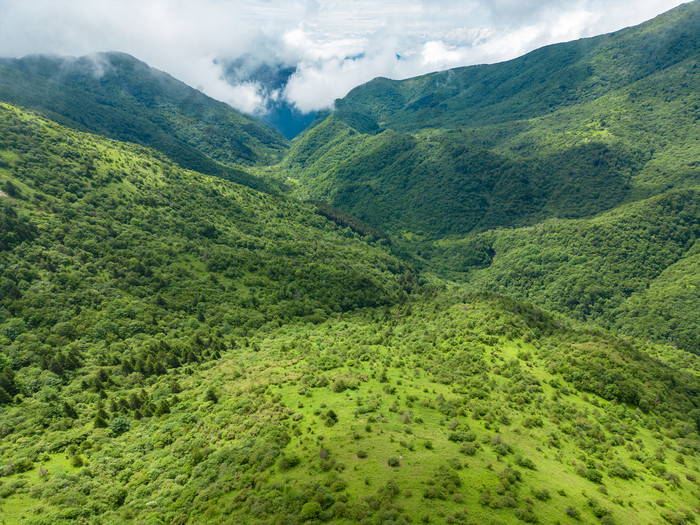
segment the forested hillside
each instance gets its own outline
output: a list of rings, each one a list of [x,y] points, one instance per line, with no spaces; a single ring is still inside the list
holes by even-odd
[[[640,26],[608,35],[544,48],[510,62],[452,70],[405,81],[376,80],[356,89],[337,103],[339,109],[298,137],[283,165],[302,182],[302,191],[324,197],[333,204],[397,233],[410,232],[435,237],[497,227],[527,225],[552,216],[569,218],[591,216],[620,204],[665,191],[670,186],[692,187],[699,183],[700,76],[696,68],[700,49],[700,4],[691,2]],[[426,92],[439,102],[440,115],[430,120],[410,110]],[[394,102],[394,93],[400,93],[401,105]],[[569,78],[567,85],[560,84],[559,77]]]
[[[700,51],[700,3],[692,1],[637,27],[602,36],[548,47],[502,64],[462,68],[402,81],[379,79],[357,88],[293,142],[279,170],[297,181],[297,194],[325,201],[384,231],[428,268],[448,277],[467,280],[472,286],[528,298],[543,306],[640,335],[669,341],[699,352],[694,275],[700,273],[694,250],[698,220],[696,192],[700,185],[700,78],[697,65]],[[536,232],[557,230],[555,241]]]
[[[343,230],[313,211],[313,207],[270,196],[222,180],[185,171],[154,152],[71,131],[12,106],[1,105],[0,177],[2,222],[0,245],[2,252],[0,331],[4,357],[12,370],[32,365],[62,374],[80,365],[85,348],[109,354],[108,361],[132,356],[147,375],[163,368],[164,348],[176,347],[177,357],[192,359],[227,343],[232,334],[243,336],[253,330],[266,330],[297,318],[318,322],[333,313],[397,302],[414,286],[410,268],[378,247],[366,243],[350,230]],[[13,387],[0,390],[5,402],[18,392]]]
[[[528,228],[495,230],[459,239],[441,240],[422,254],[435,262],[438,270],[470,283],[476,289],[490,289],[532,301],[583,320],[592,320],[640,337],[668,341],[680,347],[697,353],[700,348],[697,289],[700,285],[700,269],[698,257],[698,236],[700,232],[700,195],[697,190],[677,190],[620,208],[590,220],[564,220],[552,219]]]
[[[0,510],[6,523],[293,523],[481,523],[485,521],[558,523],[567,520],[607,523],[658,522],[693,523],[698,512],[700,390],[698,360],[673,348],[620,339],[500,296],[449,291],[442,284],[421,284],[414,270],[385,251],[382,234],[358,237],[364,226],[323,205],[304,205],[180,168],[155,151],[72,131],[6,103],[0,106],[2,209],[0,343]]]
[[[0,61],[0,523],[37,525],[90,524],[454,524],[578,523],[691,525],[700,519],[700,355],[700,244],[700,83],[697,69],[700,5],[696,0],[641,26],[596,38],[545,48],[508,63],[455,70],[400,82],[378,79],[355,90],[290,144],[275,132],[134,59],[116,52],[77,59],[39,57]]]
[[[547,46],[510,61],[497,64],[458,68],[397,82],[379,78],[355,89],[336,103],[339,109],[361,112],[370,116],[382,126],[402,131],[413,131],[424,128],[447,128],[478,127],[537,118],[564,108],[592,102],[625,86],[631,86],[662,71],[671,72],[684,62],[690,69],[696,63],[700,41],[700,9],[696,2],[688,2],[643,24],[606,35]],[[660,85],[659,94],[670,94]]]
[[[93,132],[123,141],[133,142],[158,149],[183,167],[227,178],[259,189],[270,190],[270,186],[245,172],[245,166],[266,165],[278,161],[288,142],[276,131],[255,120],[244,116],[226,104],[213,100],[202,93],[126,54],[110,52],[77,58],[39,55],[16,59],[0,59],[0,100],[35,109],[57,122],[78,130]]]
[[[16,372],[6,367],[2,381],[12,381],[18,393],[0,414],[1,447],[0,508],[9,523],[212,523],[456,523],[559,523],[571,520],[603,524],[644,522],[693,523],[697,520],[698,482],[699,371],[696,358],[670,348],[628,341],[551,316],[529,305],[486,294],[461,294],[424,287],[401,305],[334,314],[330,317],[264,325],[256,330],[203,334],[210,321],[192,318],[178,328],[188,341],[162,335],[96,344],[85,338],[66,357],[64,367],[24,364]]]

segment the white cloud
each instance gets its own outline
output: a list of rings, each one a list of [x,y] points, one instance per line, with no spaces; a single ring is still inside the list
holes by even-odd
[[[464,54],[461,50],[454,46],[447,46],[443,41],[429,41],[424,44],[421,54],[421,61],[423,65],[440,67],[447,63],[458,63],[463,60]]]
[[[261,0],[237,1],[219,0],[0,0],[0,56],[21,56],[31,53],[52,53],[78,55],[111,50],[128,53],[194,86],[202,86],[206,93],[249,113],[264,107],[267,96],[283,96],[306,112],[328,106],[355,86],[377,76],[404,78],[450,67],[510,59],[546,44],[604,33],[641,22],[682,3],[678,0],[636,0],[633,10],[627,0],[390,0],[379,2],[372,0],[295,0],[283,3]],[[236,87],[222,80],[221,64],[244,55],[257,62],[298,68],[283,91],[271,91],[243,78]]]

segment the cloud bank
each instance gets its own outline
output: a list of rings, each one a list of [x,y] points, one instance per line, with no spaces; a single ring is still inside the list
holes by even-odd
[[[304,113],[328,107],[354,87],[378,76],[400,79],[457,66],[496,62],[513,58],[544,45],[605,33],[642,22],[683,3],[676,0],[636,0],[633,10],[627,0],[390,0],[386,1],[350,0],[340,3],[327,0],[293,0],[279,4],[270,0],[229,1],[221,0],[0,0],[0,56],[18,57],[33,53],[84,55],[100,51],[122,51],[132,55],[245,112],[260,114],[274,101],[285,101]]]

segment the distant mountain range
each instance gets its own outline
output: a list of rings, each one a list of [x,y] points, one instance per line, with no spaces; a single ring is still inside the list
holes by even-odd
[[[647,337],[663,337],[694,351],[700,350],[700,328],[693,313],[700,305],[685,291],[698,286],[697,245],[697,190],[700,183],[700,4],[692,1],[641,25],[610,34],[542,48],[510,62],[456,69],[401,81],[377,79],[357,88],[337,103],[337,110],[318,120],[293,142],[281,170],[299,181],[298,194],[326,201],[387,232],[428,267],[459,280],[531,300],[587,320],[597,319]],[[562,224],[546,222],[547,228],[560,231],[556,249],[544,244],[534,225],[555,219],[573,221]],[[678,287],[668,277],[682,267],[690,282]],[[609,240],[600,239],[602,223],[615,231]],[[589,230],[572,245],[571,228]],[[526,259],[512,244],[516,239],[530,250]],[[676,202],[659,213],[659,202]],[[624,268],[612,260],[629,259]],[[627,244],[625,255],[612,253]],[[503,229],[524,228],[519,235]],[[665,201],[655,198],[673,190]],[[644,223],[655,218],[658,228]],[[680,238],[669,232],[682,228]],[[616,230],[622,219],[626,230]]]
[[[125,54],[107,53],[79,58],[37,56],[0,60],[0,522],[34,525],[88,523],[414,524],[697,523],[700,468],[700,87],[698,62],[700,5],[696,0],[634,29],[546,48],[504,64],[463,68],[399,82],[378,79],[356,89],[292,140]]]
[[[0,99],[37,110],[60,123],[78,130],[98,133],[115,139],[133,142],[158,149],[186,168],[221,176],[262,189],[268,188],[259,180],[245,173],[245,167],[272,164],[279,160],[287,147],[287,140],[276,131],[238,112],[226,104],[214,100],[204,94],[126,54],[110,52],[78,58],[37,55],[18,59],[0,59]]]

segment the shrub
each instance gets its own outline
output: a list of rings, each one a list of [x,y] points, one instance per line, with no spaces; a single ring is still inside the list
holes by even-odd
[[[461,431],[451,432],[448,437],[449,440],[455,442],[472,442],[476,440],[476,434],[472,431]]]
[[[527,523],[537,523],[538,519],[534,512],[532,505],[527,505],[525,509],[516,509],[514,512],[517,518]]]
[[[357,455],[358,458],[366,458],[368,455],[367,451],[363,450],[358,450]]]
[[[601,483],[603,476],[601,472],[595,469],[591,468],[587,468],[583,473],[583,477],[595,483]]]
[[[336,413],[331,409],[325,414],[325,418],[324,416],[326,426],[331,426],[335,425],[338,421],[338,417]]]
[[[398,457],[392,456],[387,459],[387,461],[388,465],[392,467],[399,467],[400,465],[400,461]]]
[[[475,455],[477,450],[475,445],[472,443],[464,443],[460,449],[460,452],[466,455],[470,456]]]
[[[596,517],[600,519],[611,514],[610,510],[605,508],[601,506],[600,502],[595,499],[591,498],[588,500],[588,504],[590,507],[592,512]]]
[[[26,472],[30,470],[34,467],[34,463],[30,459],[26,458],[20,458],[14,462],[14,473],[21,473]]]
[[[279,468],[282,470],[287,470],[292,468],[298,465],[301,460],[299,456],[295,454],[284,454],[281,458],[279,464]]]
[[[550,499],[551,497],[550,493],[549,492],[546,488],[541,488],[543,489],[533,489],[532,492],[533,496],[537,499],[542,501],[546,501]]]
[[[457,470],[461,470],[463,467],[462,463],[456,458],[449,458],[448,463],[452,469]]]
[[[685,525],[690,522],[693,523],[695,522],[694,516],[691,515],[686,516],[680,514],[669,512],[663,512],[662,515],[665,521],[672,525]],[[687,520],[688,516],[691,517]]]
[[[439,487],[429,487],[424,490],[423,495],[424,499],[438,499],[445,500],[447,496],[443,490]]]
[[[110,422],[109,426],[114,435],[118,436],[130,430],[131,424],[130,419],[124,416],[118,416]]]
[[[333,504],[330,510],[333,517],[338,518],[342,518],[348,516],[348,511],[347,507],[343,502],[338,501]]]
[[[665,478],[669,483],[675,487],[679,487],[680,485],[680,479],[678,475],[674,473],[670,472],[666,474]]]
[[[610,476],[617,477],[623,479],[632,479],[636,477],[636,472],[632,469],[626,466],[620,462],[616,462],[609,468],[608,473]]]
[[[332,492],[340,492],[346,489],[348,484],[345,480],[338,478],[340,479],[337,479],[330,485],[329,490]]]
[[[532,470],[537,470],[536,466],[532,460],[528,458],[525,458],[521,456],[517,456],[515,460],[516,464],[524,468],[526,468]]]
[[[302,520],[309,520],[317,518],[322,511],[321,505],[316,501],[310,501],[305,503],[301,510],[300,516]]]

